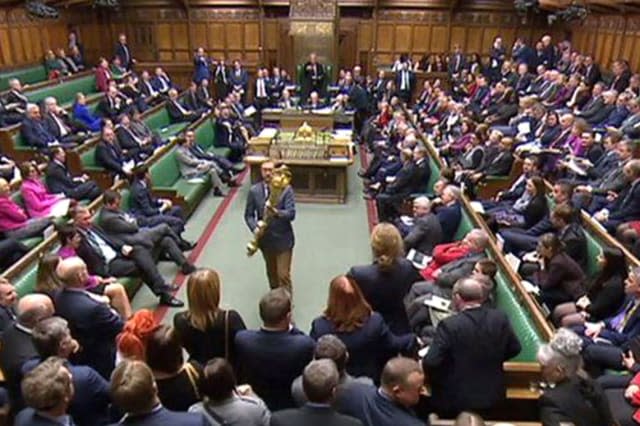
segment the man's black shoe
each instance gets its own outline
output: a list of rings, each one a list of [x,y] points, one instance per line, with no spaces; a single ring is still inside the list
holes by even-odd
[[[191,242],[183,239],[179,242],[179,246],[180,250],[185,251],[190,251],[194,249],[197,245],[197,243],[195,242]]]
[[[174,292],[178,290],[179,290],[180,286],[176,284],[163,284],[165,285],[161,286],[159,290],[162,292]]]
[[[165,293],[160,296],[159,304],[162,305],[172,307],[183,307],[185,303],[169,294]]]
[[[184,275],[188,275],[196,271],[197,270],[196,266],[188,262],[186,262],[180,267],[181,271]]]

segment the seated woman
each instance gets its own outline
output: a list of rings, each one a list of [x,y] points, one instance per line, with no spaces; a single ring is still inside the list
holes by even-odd
[[[530,277],[540,288],[540,298],[552,312],[560,304],[568,302],[575,302],[587,293],[584,287],[585,275],[580,266],[565,251],[561,241],[555,234],[547,233],[540,238],[537,248],[537,253],[540,269]]]
[[[72,112],[74,119],[85,125],[89,130],[93,132],[97,132],[101,130],[103,122],[102,118],[92,114],[86,104],[86,96],[80,92],[76,94],[76,99],[74,103],[72,108]]]
[[[71,203],[70,199],[65,197],[64,194],[50,194],[41,179],[41,174],[33,162],[23,162],[20,166],[20,171],[23,177],[21,188],[21,195],[26,209],[30,217],[34,218],[55,217],[62,217],[67,215]]]
[[[456,156],[461,153],[467,151],[466,148],[471,144],[472,140],[475,135],[475,122],[467,118],[463,118],[461,125],[461,132],[460,136],[456,138],[453,142],[445,144],[440,148],[440,152],[445,155],[452,156]]]
[[[217,272],[211,269],[200,269],[189,276],[187,284],[187,293],[189,310],[178,313],[174,318],[174,326],[182,345],[188,353],[192,359],[204,365],[212,358],[223,357],[235,366],[234,341],[237,332],[246,329],[243,319],[237,311],[220,309],[221,287],[220,279]]]
[[[543,425],[557,425],[565,423],[586,426],[612,426],[617,424],[614,420],[606,398],[600,386],[585,374],[582,368],[582,358],[580,354],[582,346],[582,342],[579,336],[567,329],[562,328],[558,330],[549,343],[542,346],[538,351],[537,358],[542,368],[542,376],[547,385],[539,398],[540,416]]]
[[[271,414],[264,401],[254,394],[249,385],[236,385],[236,378],[231,364],[223,358],[216,357],[210,360],[204,369],[204,375],[201,389],[204,400],[189,407],[189,412],[202,413],[206,420],[207,424],[213,426],[221,424],[219,420],[223,420],[225,425],[262,426],[269,426]]]
[[[69,73],[65,65],[57,58],[52,50],[47,50],[44,56],[44,65],[49,79],[54,79],[62,77],[69,74]]]
[[[184,363],[183,359],[182,348],[177,332],[172,326],[160,325],[148,338],[146,344],[146,363],[152,370],[157,386],[159,399],[166,408],[173,411],[186,411],[194,404],[200,401],[201,387],[201,382],[204,375],[201,365],[193,360]]]
[[[326,308],[323,315],[313,320],[311,327],[310,336],[316,340],[324,335],[333,334],[342,340],[348,349],[349,357],[346,368],[347,372],[353,376],[366,376],[379,381],[381,370],[391,354],[399,353],[410,354],[416,345],[416,337],[411,333],[396,336],[389,329],[385,321],[379,313],[373,311],[365,299],[357,284],[345,276],[338,276],[331,281],[329,288],[329,294]]]
[[[30,219],[25,212],[11,197],[11,192],[9,183],[4,179],[0,178],[0,232],[4,233],[5,237],[19,240],[38,236],[42,236],[44,230],[53,223],[51,217],[32,218]]]
[[[526,183],[525,190],[522,196],[515,200],[514,204],[507,206],[501,206],[491,209],[486,212],[498,225],[522,227],[527,229],[533,226],[546,216],[548,209],[545,193],[545,184],[543,179],[537,176],[528,179]]]
[[[95,275],[91,275],[87,281],[85,289],[90,292],[101,296],[103,295],[107,297],[109,302],[124,319],[130,318],[132,310],[126,290],[122,284],[118,283],[114,277],[102,277]],[[76,227],[69,224],[63,224],[57,227],[58,235],[60,242],[60,248],[57,254],[63,259],[70,257],[77,256],[77,251],[81,242],[81,238]]]
[[[597,259],[598,265],[600,270],[587,287],[587,294],[574,302],[558,305],[553,314],[555,323],[565,327],[575,325],[582,325],[587,320],[591,322],[598,322],[615,314],[623,304],[625,296],[624,290],[627,271],[626,259],[623,252],[619,249],[614,247],[604,247]]]

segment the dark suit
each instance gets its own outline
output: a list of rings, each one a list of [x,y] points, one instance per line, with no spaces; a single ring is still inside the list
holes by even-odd
[[[122,67],[123,67],[127,70],[130,70],[132,66],[132,60],[133,58],[128,45],[118,42],[115,47],[114,52],[114,56],[118,56],[120,58]]]
[[[126,160],[120,147],[116,140],[111,143],[101,140],[96,146],[94,155],[96,164],[107,170],[113,176],[117,175],[122,176],[126,175],[124,174],[123,166]]]
[[[168,410],[161,405],[157,405],[150,413],[133,415],[127,415],[118,422],[111,425],[112,426],[122,425],[141,426],[158,426],[162,425],[189,426],[209,426],[203,415],[199,413],[192,413],[176,412]]]
[[[183,212],[180,206],[173,206],[163,212],[160,211],[161,204],[159,200],[154,197],[146,182],[137,179],[130,185],[131,202],[131,212],[136,218],[139,225],[143,227],[152,227],[162,223],[166,223],[178,234],[184,231],[185,222]]]
[[[411,99],[411,96],[415,87],[416,81],[415,73],[410,70],[402,70],[397,72],[396,79],[396,85],[398,92],[398,96],[405,102],[409,103]]]
[[[587,243],[584,231],[582,227],[579,223],[570,223],[563,229],[558,232],[558,237],[564,245],[565,251],[584,271],[586,271],[588,260],[587,247]]]
[[[270,285],[273,289],[279,286],[291,287],[290,268],[291,256],[295,241],[291,223],[295,218],[296,213],[293,189],[289,186],[282,193],[275,207],[279,212],[278,216],[272,217],[259,243],[260,248],[267,264],[267,271]],[[267,198],[268,186],[263,182],[259,182],[251,187],[247,200],[244,215],[245,221],[251,232],[255,231],[259,220],[263,220]],[[285,259],[277,259],[281,256]]]
[[[275,412],[271,417],[270,426],[297,426],[301,425],[312,426],[362,426],[362,422],[352,417],[339,414],[332,409],[329,405],[308,404],[298,409],[291,409]]]
[[[455,202],[454,204],[447,206],[441,206],[436,209],[436,214],[441,225],[444,241],[445,242],[451,242],[458,228],[461,218],[461,208],[459,203]]]
[[[430,255],[435,246],[443,242],[444,239],[441,225],[436,215],[432,213],[430,213],[414,219],[414,223],[409,232],[404,238],[404,243],[407,250],[412,248],[424,254]]]
[[[119,145],[122,149],[127,151],[127,157],[133,159],[137,162],[143,161],[153,154],[154,150],[152,143],[144,145],[141,144],[142,138],[139,138],[133,131],[131,127],[127,128],[121,125],[117,126],[115,131]]]
[[[16,314],[14,308],[5,306],[0,306],[0,340],[3,334],[6,329],[13,325],[16,320]]]
[[[485,307],[476,307],[467,309],[441,321],[437,326],[436,334],[428,352],[422,361],[424,369],[431,379],[432,397],[433,406],[440,416],[454,417],[463,410],[487,410],[506,398],[506,386],[502,364],[518,354],[521,349],[520,343],[512,328],[508,318],[503,312]]]
[[[624,222],[640,219],[640,180],[636,180],[624,190],[619,195],[615,201],[610,207],[610,212],[607,220],[604,225],[610,233],[615,234],[617,226]]]
[[[435,284],[442,288],[452,289],[455,283],[460,279],[471,275],[475,265],[478,261],[485,257],[484,252],[476,253],[471,252],[460,258],[445,264],[440,267],[440,273],[436,279]]]
[[[36,120],[29,118],[25,118],[22,122],[21,133],[27,145],[37,149],[47,149],[50,145],[60,141],[56,140],[55,136],[48,131],[43,119]]]
[[[303,85],[302,98],[307,99],[312,91],[317,91],[321,98],[324,96],[325,70],[323,65],[316,62],[315,67],[310,62],[304,64],[303,73]]]
[[[110,119],[115,122],[117,121],[119,115],[126,113],[130,110],[130,107],[127,105],[125,100],[119,96],[113,97],[105,94],[103,98],[98,104],[96,108],[96,112],[101,116]]]
[[[238,363],[241,367],[240,382],[250,384],[255,392],[261,396],[271,411],[296,407],[290,392],[292,381],[302,373],[303,369],[312,359],[315,344],[314,340],[297,329],[295,328],[286,331],[256,330],[243,330],[238,332],[235,337],[235,346]]]
[[[83,290],[69,289],[64,288],[54,295],[55,313],[68,321],[72,336],[79,342],[82,350],[73,356],[76,363],[92,367],[104,377],[108,379],[115,365],[115,338],[122,330],[124,322],[108,305],[97,301]]]
[[[538,402],[541,422],[545,426],[558,426],[562,423],[570,423],[582,426],[605,426],[616,424],[606,397],[598,383],[590,379],[585,380],[576,377],[564,381],[551,388],[545,389]]]
[[[52,135],[59,141],[66,144],[78,144],[83,142],[84,136],[74,134],[74,129],[72,123],[69,122],[68,117],[55,115],[51,113],[47,113],[43,118],[46,129]],[[61,127],[62,125],[67,133],[63,137]]]
[[[601,80],[601,73],[599,67],[600,66],[596,64],[592,64],[592,65],[586,68],[585,71],[584,78],[585,76],[585,81],[591,88],[596,83]]]
[[[0,347],[0,365],[5,377],[6,384],[13,410],[18,412],[23,406],[23,402],[20,385],[22,377],[22,365],[28,360],[38,355],[32,341],[31,333],[21,326],[15,323],[5,330],[2,337],[2,344]]]
[[[375,263],[369,265],[355,266],[350,269],[347,275],[355,281],[360,288],[365,298],[371,306],[373,310],[381,314],[391,331],[396,334],[402,334],[410,332],[408,321],[403,302],[403,298],[408,292],[414,282],[421,280],[421,277],[410,261],[404,258],[398,258],[390,270],[383,270]]]
[[[172,122],[174,123],[179,122],[193,122],[200,118],[200,114],[198,114],[194,111],[189,110],[186,106],[180,105],[178,100],[174,101],[168,100],[166,104],[166,107]]]
[[[43,416],[32,408],[28,407],[21,411],[16,417],[14,424],[14,426],[61,426],[61,423],[48,417]],[[73,421],[73,419],[69,418],[69,423],[65,424],[71,426],[75,426],[78,424]]]
[[[79,201],[85,199],[92,200],[101,195],[101,191],[95,182],[89,180],[85,182],[76,181],[70,173],[65,164],[60,163],[54,160],[48,163],[46,170],[45,176],[46,185],[51,193],[63,193],[68,197],[72,198]]]
[[[487,176],[504,176],[509,175],[513,162],[513,154],[509,151],[499,151],[493,156],[486,156],[477,171]]]

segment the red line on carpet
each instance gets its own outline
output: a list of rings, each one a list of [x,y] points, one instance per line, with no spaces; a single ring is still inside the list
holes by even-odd
[[[374,226],[378,223],[378,217],[377,208],[376,204],[374,200],[366,200],[367,212],[367,216],[369,228],[370,233],[372,231]],[[366,169],[369,165],[369,161],[367,156],[366,149],[361,144],[359,152],[360,161],[362,169]]]
[[[249,168],[245,169],[237,180],[240,185],[231,189],[228,194],[218,207],[198,240],[197,245],[187,258],[189,262],[194,263],[199,257],[220,223],[222,218],[238,194],[240,186],[243,184],[245,179],[248,174]],[[156,323],[161,323],[168,311],[168,307],[164,306],[158,305],[154,311],[154,319]],[[177,294],[182,288],[182,286],[186,280],[186,276],[179,271],[174,282],[180,287],[173,294]]]

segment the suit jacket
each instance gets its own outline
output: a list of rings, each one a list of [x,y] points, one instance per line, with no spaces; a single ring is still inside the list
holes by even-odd
[[[172,82],[167,78],[163,76],[155,76],[151,79],[151,83],[155,90],[161,93],[166,94],[173,86]]]
[[[412,227],[408,234],[404,238],[404,243],[407,250],[412,248],[424,254],[430,255],[435,246],[443,242],[443,234],[441,225],[436,215],[430,212],[429,214],[416,218]]]
[[[161,405],[157,405],[150,413],[135,415],[126,415],[118,422],[111,425],[112,426],[122,425],[141,426],[177,425],[184,426],[208,426],[209,424],[201,413],[192,413],[176,412],[168,410]]]
[[[25,118],[22,122],[21,132],[23,137],[24,137],[27,145],[37,149],[42,149],[46,148],[52,143],[56,142],[55,136],[48,131],[43,119],[37,120],[29,118]]]
[[[117,142],[109,143],[103,140],[102,140],[96,145],[95,156],[95,160],[98,165],[104,168],[113,175],[124,175],[123,167],[125,160],[121,149]]]
[[[164,229],[162,232],[157,228],[139,228],[134,217],[127,214],[121,210],[114,210],[103,207],[100,211],[98,219],[102,230],[113,240],[122,245],[126,244],[134,246],[141,246],[151,250],[160,239],[165,236]]]
[[[466,255],[456,260],[446,263],[439,268],[440,272],[435,282],[439,287],[452,289],[455,283],[460,279],[470,276],[473,271],[475,264],[481,259],[485,257],[485,253],[473,253],[471,252]]]
[[[19,324],[14,323],[5,330],[2,337],[2,344],[0,348],[0,366],[5,376],[6,384],[9,395],[12,405],[15,410],[20,410],[23,405],[20,386],[22,377],[22,365],[28,360],[37,356],[38,354],[33,344],[31,332]]]
[[[373,310],[381,314],[391,331],[395,334],[404,334],[410,331],[409,324],[403,302],[403,298],[409,291],[414,282],[422,279],[410,261],[402,257],[398,258],[390,270],[382,270],[377,263],[352,267],[346,274],[355,281]]]
[[[101,99],[96,108],[96,111],[102,116],[110,119],[116,121],[118,115],[122,113],[126,107],[126,103],[120,97],[113,98],[105,94],[105,96]]]
[[[416,80],[415,73],[410,70],[406,70],[409,74],[409,85],[406,89],[405,91],[409,93],[412,93],[414,88],[415,88]],[[398,91],[401,91],[402,83],[402,79],[403,73],[406,71],[398,71],[396,77],[396,86]]]
[[[16,319],[16,315],[15,311],[13,307],[0,306],[0,339],[1,341],[2,333],[14,323]]]
[[[259,243],[261,249],[270,251],[275,253],[285,251],[293,248],[295,241],[293,230],[291,223],[295,218],[296,212],[294,194],[293,190],[290,186],[282,193],[276,207],[281,215],[278,217],[273,217],[264,234]],[[262,220],[264,216],[266,197],[265,182],[259,182],[251,187],[246,203],[244,217],[248,227],[253,233],[257,225],[258,221]]]
[[[467,309],[443,320],[438,324],[434,339],[427,354],[422,361],[424,369],[431,379],[432,397],[434,405],[443,414],[454,417],[461,411],[485,410],[494,406],[506,398],[506,387],[502,363],[517,355],[521,350],[521,345],[505,312],[481,306]]]
[[[496,155],[491,158],[486,158],[489,156],[485,156],[483,163],[479,168],[478,171],[486,175],[493,176],[504,176],[509,175],[513,161],[513,154],[509,151],[498,151]]]
[[[585,69],[585,81],[591,88],[596,83],[601,80],[601,73],[599,67],[600,66],[596,64],[592,64],[591,66]]]
[[[147,97],[150,97],[156,94],[156,97],[160,92],[157,91],[153,85],[151,80],[146,81],[142,80],[140,80],[139,85],[139,89],[142,94]]]
[[[630,115],[622,122],[619,129],[623,134],[632,138],[636,138],[640,136],[640,113],[635,113],[637,114]]]
[[[160,209],[161,204],[158,200],[154,198],[148,185],[137,178],[130,186],[131,202],[131,206],[130,210],[134,215],[139,216],[151,217],[160,214]]]
[[[328,405],[311,404],[307,404],[299,409],[290,409],[284,410],[274,413],[271,417],[270,426],[297,426],[301,425],[312,426],[362,426],[362,422],[352,417],[339,414]]]
[[[179,145],[176,149],[176,156],[182,177],[189,179],[202,175],[204,173],[197,167],[204,162],[197,158],[189,149],[186,145]]]
[[[598,113],[604,106],[604,101],[601,95],[594,98],[592,98],[587,102],[583,108],[583,109],[576,115],[587,120],[591,119],[594,115]]]
[[[229,81],[234,89],[234,90],[238,90],[242,89],[246,93],[248,85],[249,80],[248,75],[246,70],[242,68],[238,74],[235,69],[232,69],[229,74]]]
[[[80,232],[81,240],[80,245],[77,250],[77,255],[84,260],[91,275],[110,276],[108,265],[102,253],[96,250],[89,242],[83,232]],[[98,226],[92,226],[91,230],[97,234],[115,251],[120,255],[123,244],[122,242],[111,238]]]
[[[174,101],[168,100],[166,103],[166,107],[172,122],[180,122],[189,121],[193,115],[189,113],[190,111],[188,107],[184,105],[180,105],[182,109],[176,104],[180,101]]]
[[[199,102],[198,97],[196,92],[189,90],[185,93],[183,100],[183,104],[187,110],[189,110],[193,111],[199,108]]]
[[[101,67],[97,67],[95,71],[96,89],[97,87],[98,91],[106,93],[108,90],[109,82],[112,78],[110,71],[106,68]]]
[[[614,345],[619,347],[625,351],[629,349],[629,341],[634,337],[640,335],[640,309],[634,308],[638,305],[638,300],[632,296],[627,296],[624,302],[616,313],[604,320],[605,327],[598,336],[609,341]],[[613,325],[618,317],[623,314],[628,317],[621,331],[617,331]]]
[[[15,419],[14,426],[59,426],[62,424],[57,421],[55,421],[48,417],[43,416],[31,407],[27,407],[18,413]],[[69,426],[75,426],[76,424],[71,417],[69,420]]]
[[[198,101],[198,107],[201,108],[211,108],[211,106],[212,98],[208,87],[206,88],[203,86],[199,86],[196,91],[196,97]]]
[[[460,223],[461,217],[461,209],[460,204],[457,202],[449,206],[442,206],[437,208],[436,213],[442,229],[444,240],[444,242],[448,242],[452,241],[455,234]]]
[[[612,414],[606,397],[600,385],[594,380],[575,377],[564,381],[551,388],[545,389],[538,402],[540,418],[544,426],[558,426],[562,423],[570,423],[580,426],[596,426],[611,425],[616,423]]]
[[[28,98],[22,93],[15,90],[10,90],[8,94],[6,95],[5,100],[7,110],[11,111],[26,112],[26,107],[28,103]]]
[[[84,290],[69,289],[65,288],[55,294],[54,299],[56,314],[62,317],[68,321],[72,336],[79,342],[82,350],[74,356],[76,363],[92,367],[104,377],[108,379],[115,365],[115,338],[122,330],[124,323],[120,316],[107,305],[94,299]]]
[[[418,169],[413,161],[409,161],[402,166],[402,167],[396,175],[395,180],[386,187],[384,193],[391,194],[401,197],[408,195],[416,188],[416,181],[420,180],[418,174]]]
[[[118,56],[120,58],[122,67],[130,71],[132,64],[132,55],[128,45],[118,42],[115,47],[114,52],[114,56]]]
[[[545,269],[538,271],[538,283],[543,293],[550,290],[561,291],[575,301],[586,293],[584,285],[585,275],[579,264],[565,252],[560,252],[549,261]]]
[[[47,131],[57,139],[62,140],[63,136],[60,127],[55,119],[50,112],[43,117],[45,128],[46,126]],[[68,121],[66,117],[62,116],[55,117],[61,122],[67,132],[67,136],[73,134],[74,130],[71,125]]]
[[[612,207],[610,210],[609,219],[614,220],[628,221],[640,219],[640,181],[635,181],[619,194]]]
[[[584,231],[580,223],[571,223],[557,233],[560,240],[564,245],[566,253],[581,267],[583,271],[586,271],[588,260],[587,243]]]
[[[260,395],[272,412],[280,409],[296,407],[290,392],[292,381],[303,372],[303,368],[312,360],[315,343],[313,339],[295,328],[286,331],[258,330],[243,330],[238,332],[235,337],[235,345],[238,362],[242,369],[240,373],[240,382],[250,384],[255,392]]]
[[[365,321],[362,326],[350,332],[339,331],[334,322],[324,316],[317,317],[311,324],[310,336],[316,340],[325,335],[330,334],[336,335],[347,347],[349,357],[346,369],[349,374],[355,377],[366,376],[378,382],[384,365],[390,354],[402,353],[409,355],[415,344],[415,336],[410,333],[399,335],[392,334],[380,313],[373,312]]]

